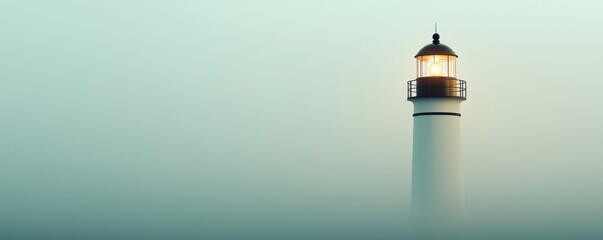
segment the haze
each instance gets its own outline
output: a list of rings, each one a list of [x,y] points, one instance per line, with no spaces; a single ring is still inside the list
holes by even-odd
[[[468,100],[462,104],[462,119],[468,226],[469,235],[484,239],[591,239],[603,236],[602,150],[601,74],[603,4],[593,1],[43,1],[3,1],[0,14],[0,239],[403,239],[407,231],[412,140],[412,104],[406,101],[405,82],[415,77],[414,53],[430,42],[434,22],[438,22],[441,41],[458,53],[458,77],[468,81]]]

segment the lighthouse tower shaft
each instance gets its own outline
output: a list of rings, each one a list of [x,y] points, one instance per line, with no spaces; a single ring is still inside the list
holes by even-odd
[[[444,232],[456,231],[461,229],[464,221],[464,189],[463,166],[461,155],[461,146],[460,105],[463,100],[459,98],[417,98],[411,100],[414,106],[413,135],[412,186],[411,205],[413,222],[417,228],[428,227],[432,229],[438,229]]]

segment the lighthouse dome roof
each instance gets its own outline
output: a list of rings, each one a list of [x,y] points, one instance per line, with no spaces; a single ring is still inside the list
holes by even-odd
[[[439,38],[439,34],[435,33],[433,36],[433,41],[432,43],[425,46],[419,50],[419,51],[415,56],[415,57],[428,55],[449,55],[457,57],[459,56],[449,47],[445,45],[440,43]]]

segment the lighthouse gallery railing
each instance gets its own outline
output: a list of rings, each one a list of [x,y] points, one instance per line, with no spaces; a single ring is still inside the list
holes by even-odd
[[[420,78],[413,80],[407,82],[407,98],[436,97],[456,97],[466,99],[467,90],[466,87],[466,81],[454,78],[438,77],[431,77],[427,78]]]

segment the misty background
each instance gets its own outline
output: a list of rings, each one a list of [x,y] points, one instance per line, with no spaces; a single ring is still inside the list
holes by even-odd
[[[434,22],[438,22],[441,41],[459,54],[457,77],[468,81],[468,100],[462,104],[462,131],[466,186],[468,231],[476,236],[586,238],[603,237],[602,146],[602,44],[603,3],[593,1],[133,1],[1,1],[0,14],[0,238],[13,239],[195,238],[200,239],[403,239],[406,233],[410,194],[412,134],[412,104],[406,100],[406,81],[416,78],[414,54],[431,40]]]

